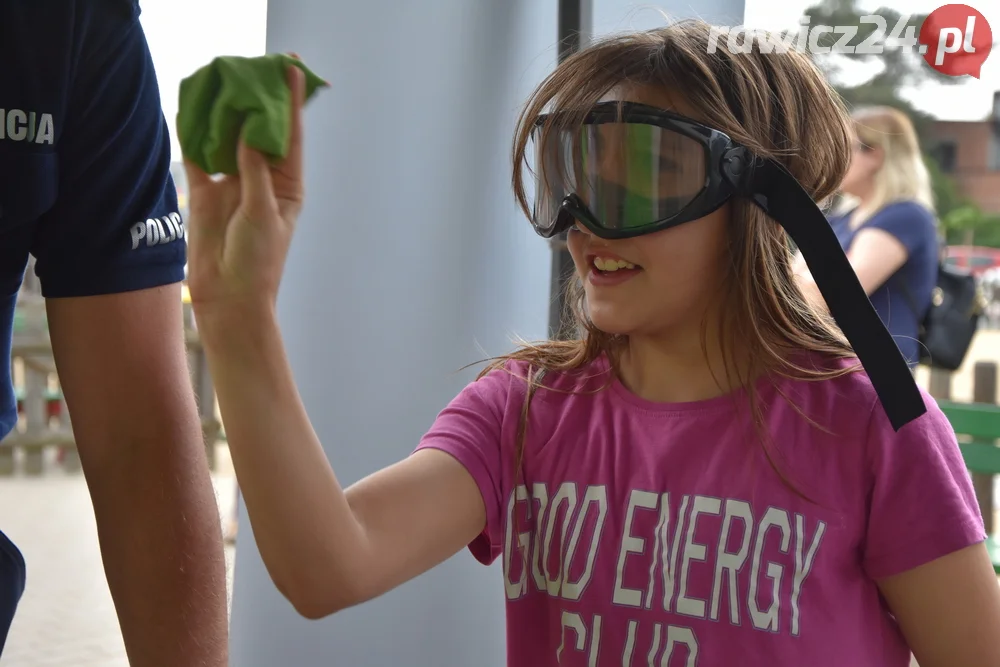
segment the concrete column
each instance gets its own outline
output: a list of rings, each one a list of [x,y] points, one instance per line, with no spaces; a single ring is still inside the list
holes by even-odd
[[[743,23],[745,11],[745,0],[655,0],[647,2],[636,0],[592,0],[594,4],[593,11],[593,35],[598,36],[625,31],[644,30],[653,29],[664,25],[666,21],[688,18],[699,18],[715,25],[735,26]],[[791,27],[795,27],[794,20]]]
[[[268,7],[267,51],[296,51],[334,86],[311,103],[307,116],[307,203],[293,247],[279,305],[285,339],[303,398],[340,480],[346,485],[407,455],[438,413],[476,371],[457,372],[461,366],[509,349],[511,333],[531,339],[547,335],[551,252],[515,208],[509,185],[509,150],[516,114],[529,92],[556,64],[557,0],[364,0],[271,0]],[[315,623],[300,618],[273,587],[256,549],[248,521],[240,530],[233,602],[231,664],[235,667],[386,667],[501,667],[505,665],[504,604],[500,567],[483,568],[465,551],[431,572],[370,603]],[[730,25],[742,19],[743,0],[703,0],[699,15],[722,23],[723,8],[730,9]],[[627,3],[595,0],[595,21],[627,17]]]

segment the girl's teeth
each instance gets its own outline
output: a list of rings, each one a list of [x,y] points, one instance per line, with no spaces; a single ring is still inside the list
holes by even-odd
[[[635,265],[624,260],[607,259],[599,257],[594,258],[594,266],[599,270],[607,272],[612,272],[621,269],[634,269]]]

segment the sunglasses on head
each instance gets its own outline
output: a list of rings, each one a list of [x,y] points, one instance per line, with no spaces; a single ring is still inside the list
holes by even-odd
[[[580,123],[563,123],[556,113],[539,116],[533,128],[536,182],[531,222],[537,234],[548,239],[570,229],[576,222],[603,239],[625,239],[661,231],[705,217],[735,197],[750,201],[783,227],[799,248],[829,309],[868,374],[889,419],[896,431],[927,410],[907,363],[865,293],[824,214],[793,176],[779,162],[759,157],[721,131],[670,111],[638,103],[613,101],[595,104]]]

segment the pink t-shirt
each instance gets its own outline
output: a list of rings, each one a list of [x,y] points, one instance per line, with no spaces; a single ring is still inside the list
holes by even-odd
[[[525,393],[524,365],[513,364],[467,386],[439,416],[418,447],[443,449],[464,464],[479,485],[487,511],[487,526],[469,548],[483,564],[502,557],[507,610],[508,664],[514,667],[652,666],[661,667],[908,667],[910,650],[874,583],[985,539],[983,522],[953,431],[933,399],[925,397],[928,413],[894,433],[865,373],[819,382],[783,380],[758,383],[772,457],[789,484],[774,471],[752,431],[744,393],[684,404],[657,404],[638,398],[617,381],[603,389],[611,375],[602,360],[580,374],[548,376],[546,386],[591,394],[539,390],[532,401],[522,473],[515,471],[515,440]],[[778,388],[809,417],[832,432],[817,429],[780,396]]]

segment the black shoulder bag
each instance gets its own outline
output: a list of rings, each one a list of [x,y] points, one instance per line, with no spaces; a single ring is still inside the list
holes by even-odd
[[[919,364],[954,372],[962,365],[978,327],[985,306],[983,295],[974,276],[970,273],[939,262],[937,281],[932,293],[931,304],[923,317],[912,294],[903,281],[898,279],[899,287],[919,323]]]

